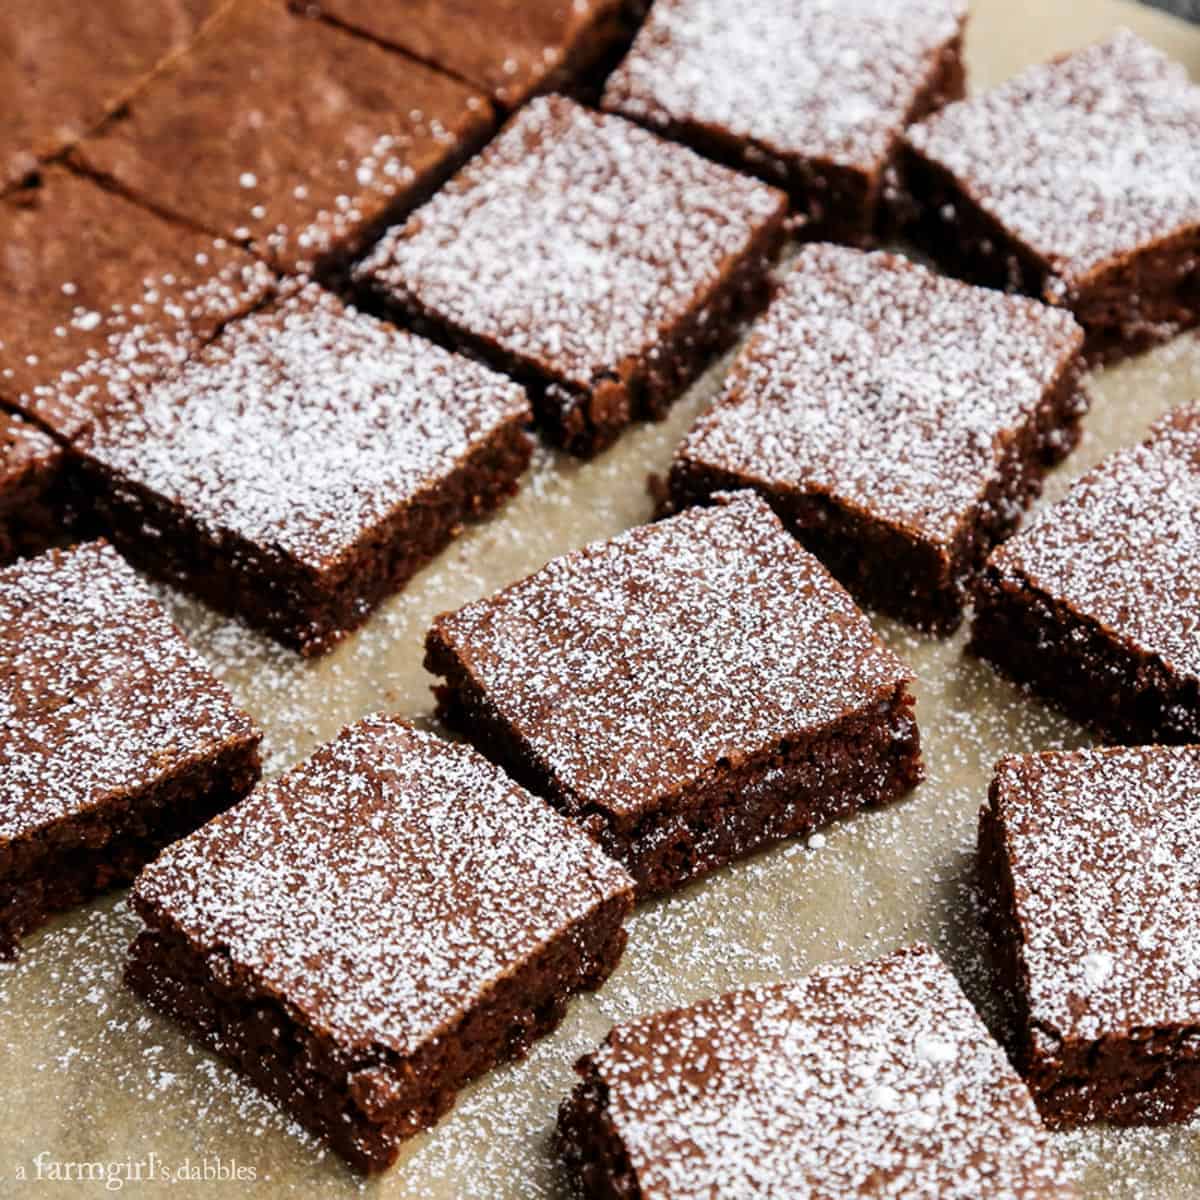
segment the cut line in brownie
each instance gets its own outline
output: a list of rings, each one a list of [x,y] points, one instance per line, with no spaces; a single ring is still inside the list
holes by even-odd
[[[1111,741],[1130,743],[1187,743],[1200,741],[1200,406],[1183,406],[1156,423],[1147,442],[1112,455],[1074,485],[1064,500],[1041,513],[1027,528],[993,554],[979,580],[970,649],[1010,677]]]
[[[64,453],[62,447],[45,433],[20,417],[0,409],[0,567],[7,565],[17,558],[39,553],[63,536],[67,525],[65,510]]]
[[[0,571],[0,939],[0,958],[14,956],[18,940],[52,915],[130,881],[159,850],[246,795],[258,779],[260,733],[170,621],[163,610],[112,548],[97,542],[28,559]]]
[[[502,1061],[523,1056],[534,1041],[558,1026],[572,994],[597,988],[614,968],[625,943],[623,921],[631,906],[631,881],[589,838],[468,748],[423,734],[393,718],[370,717],[349,728],[305,762],[164,853],[138,879],[131,902],[147,927],[132,946],[125,979],[140,994],[237,1067],[292,1116],[360,1170],[378,1171],[393,1163],[403,1140],[438,1121],[466,1083]]]
[[[134,562],[307,655],[326,652],[361,624],[380,601],[400,588],[459,533],[467,520],[489,513],[516,491],[531,454],[529,403],[521,387],[482,366],[354,310],[315,284],[287,287],[278,300],[230,326],[180,371],[103,413],[78,452],[91,509],[114,541]]]
[[[568,1171],[584,1196],[601,1200],[707,1200],[718,1195],[751,1198],[937,1197],[941,1200],[977,1200],[984,1196],[1026,1200],[1072,1200],[1079,1195],[1072,1174],[1059,1159],[1027,1091],[950,973],[931,949],[918,944],[861,965],[825,965],[800,981],[743,990],[615,1027],[601,1046],[576,1064],[582,1081],[560,1110],[557,1142]]]
[[[641,896],[668,891],[772,842],[811,829],[867,806],[887,804],[909,791],[923,776],[908,668],[882,644],[844,590],[785,530],[762,500],[746,492],[556,559],[533,576],[495,595],[438,618],[426,639],[426,667],[445,681],[437,689],[440,717],[526,785],[585,826],[634,875]]]
[[[657,419],[770,295],[769,267],[781,243],[787,198],[772,188],[729,171],[614,116],[598,114],[558,96],[537,99],[519,113],[489,147],[404,225],[390,232],[355,271],[356,280],[374,299],[441,341],[484,358],[530,386],[538,419],[550,440],[576,454],[589,456],[608,446],[633,420]]]
[[[905,173],[916,212],[913,234],[936,259],[953,272],[986,284],[1024,291],[1073,310],[1088,333],[1090,355],[1103,361],[1141,350],[1200,322],[1200,87],[1190,81],[1186,69],[1125,29],[1105,41],[1030,69],[992,91],[950,107],[909,131]]]
[[[971,584],[993,546],[1012,532],[1041,486],[1045,471],[1073,448],[1088,400],[1080,382],[1083,334],[1071,316],[1036,302],[958,283],[895,255],[818,244],[801,249],[769,310],[736,360],[718,402],[697,420],[675,454],[668,479],[674,506],[703,503],[716,492],[749,486],[764,496],[798,537],[860,601],[921,627],[947,633],[960,622]]]
[[[1153,747],[1019,755],[1000,760],[980,819],[979,860],[999,978],[1012,1003],[1016,1021],[1016,1060],[1048,1124],[1059,1128],[1098,1120],[1120,1125],[1163,1124],[1188,1120],[1200,1105],[1200,811],[1200,747]]]
[[[867,241],[878,229],[903,129],[966,93],[962,42],[967,13],[965,0],[853,0],[835,4],[798,0],[657,0],[627,57],[608,80],[603,105],[723,162],[785,188],[806,221],[806,235],[836,240]]]

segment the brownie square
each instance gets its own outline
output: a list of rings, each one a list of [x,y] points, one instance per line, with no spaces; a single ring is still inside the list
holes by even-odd
[[[0,410],[0,567],[20,557],[41,552],[62,534],[65,524],[62,508],[65,452],[52,438],[18,416]]]
[[[615,1027],[600,1048],[576,1066],[584,1080],[560,1110],[557,1144],[583,1196],[696,1200],[712,1197],[938,1197],[942,1200],[977,1200],[981,1197],[1061,1200],[1078,1195],[1072,1176],[1058,1158],[1027,1091],[948,970],[930,948],[917,945],[861,965],[822,967],[801,981],[743,990]]]
[[[1064,1126],[1099,1120],[1122,1125],[1185,1122],[1200,1106],[1200,862],[1200,747],[1153,747],[1017,755],[1000,760],[980,819],[979,864],[999,974],[1013,1004],[1016,1020],[1016,1061],[1049,1125]]]
[[[0,399],[66,439],[87,428],[96,405],[111,390],[125,390],[172,367],[213,336],[223,323],[259,302],[274,283],[270,271],[244,253],[172,223],[61,167],[50,167],[35,182],[0,199],[0,238],[6,250],[0,257]]]
[[[951,271],[983,283],[1024,291],[1073,310],[1088,333],[1090,354],[1101,360],[1137,351],[1200,321],[1200,90],[1181,67],[1125,29],[1106,41],[1026,71],[997,89],[949,108],[908,131],[907,183],[920,213],[913,231],[924,246]]]
[[[971,584],[993,546],[1011,533],[1040,487],[1046,469],[1073,448],[1088,401],[1080,383],[1083,334],[1071,316],[1030,300],[961,284],[894,255],[817,244],[802,249],[778,297],[735,362],[719,401],[697,421],[675,454],[670,475],[670,495],[677,506],[704,502],[716,492],[749,486],[761,493],[802,541],[859,600],[924,628],[946,633],[960,622]]]
[[[965,0],[852,0],[848,3],[814,3],[810,0],[657,0],[629,55],[608,80],[603,106],[787,189],[813,237],[862,242],[876,231],[890,171],[905,127],[965,93],[962,40],[967,11]]]
[[[559,1025],[572,994],[600,986],[618,961],[626,939],[622,923],[631,906],[631,881],[584,834],[468,749],[421,733],[393,718],[371,717],[351,727],[301,765],[163,854],[142,874],[134,888],[133,905],[148,927],[132,946],[126,977],[136,991],[242,1070],[255,1084],[353,1165],[369,1172],[391,1165],[403,1140],[440,1119],[465,1084],[502,1060],[523,1056],[533,1042]]]
[[[537,99],[514,118],[501,135],[405,225],[390,232],[356,271],[356,279],[377,298],[444,341],[483,357],[531,386],[538,417],[553,441],[576,454],[591,455],[606,447],[635,419],[658,418],[715,353],[732,341],[742,319],[758,310],[769,295],[769,265],[780,243],[787,200],[775,190],[707,162],[687,149],[664,142],[618,117],[594,113],[560,96]]]
[[[1200,406],[1183,406],[1157,423],[1145,444],[1116,453],[1074,485],[1064,500],[1041,514],[1028,528],[994,553],[979,580],[970,650],[1111,741],[1130,743],[1200,743]]]
[[[401,587],[458,533],[467,519],[489,512],[516,491],[531,454],[529,401],[519,386],[479,365],[352,309],[314,284],[289,287],[277,301],[231,325],[181,370],[104,413],[78,450],[93,509],[117,545],[135,562],[306,654],[322,654],[365,621],[377,602]]]
[[[56,913],[129,881],[163,847],[246,795],[259,777],[259,732],[112,548],[99,542],[57,551],[0,570],[0,833],[0,957],[15,956],[18,939]]]
[[[226,9],[196,41],[99,131],[74,150],[75,161],[151,206],[253,248],[289,273],[331,269],[369,243],[380,231],[430,194],[489,134],[493,121],[489,101],[467,85],[350,33],[289,12],[279,0],[242,0]]]
[[[845,591],[785,530],[764,502],[747,491],[559,558],[523,582],[437,620],[427,638],[426,667],[446,681],[438,688],[439,716],[530,788],[582,823],[634,876],[641,896],[668,891],[773,841],[813,828],[863,807],[893,802],[920,781],[922,769],[908,670],[879,640]]]

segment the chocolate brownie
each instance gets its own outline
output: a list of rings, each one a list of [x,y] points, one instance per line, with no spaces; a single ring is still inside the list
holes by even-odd
[[[62,508],[65,452],[54,440],[18,416],[0,410],[0,567],[19,557],[40,552],[62,535],[65,523]]]
[[[429,195],[490,133],[494,121],[488,100],[469,86],[350,33],[289,12],[278,0],[241,0],[226,10],[196,41],[104,127],[73,150],[74,161],[146,203],[234,241],[248,243],[287,272],[330,269],[368,244],[381,230]]]
[[[979,861],[1000,975],[1014,1005],[1017,1029],[1016,1060],[1048,1124],[1062,1127],[1099,1120],[1117,1124],[1161,1124],[1188,1120],[1200,1106],[1200,813],[1200,747],[1154,747],[1046,753],[1004,758],[998,765],[980,821]]]
[[[78,450],[93,509],[120,550],[150,571],[307,654],[323,653],[364,622],[376,603],[402,586],[458,533],[467,519],[491,511],[516,490],[531,453],[529,401],[519,386],[479,365],[353,310],[314,284],[289,287],[278,300],[233,324],[178,372],[104,412]]]
[[[1013,531],[1048,468],[1073,448],[1087,400],[1080,381],[1083,334],[1071,316],[1028,299],[964,285],[891,255],[818,244],[802,249],[778,297],[739,356],[718,402],[697,421],[674,456],[669,488],[675,505],[703,502],[716,491],[751,486],[763,495],[798,536],[859,600],[920,626],[945,633],[959,624],[970,586],[992,547]]]
[[[931,949],[917,945],[861,965],[822,967],[801,981],[744,990],[616,1027],[597,1051],[578,1062],[582,1083],[560,1109],[558,1143],[564,1162],[585,1196],[605,1200],[699,1200],[719,1196],[772,1198],[937,1197],[941,1200],[978,1200],[983,1196],[1016,1200],[1065,1200],[1079,1193],[1045,1133],[1028,1093],[946,967]]]
[[[742,319],[761,308],[769,293],[769,266],[780,244],[787,200],[779,192],[705,161],[683,147],[662,141],[620,118],[594,113],[560,96],[537,99],[514,118],[500,137],[404,226],[390,232],[356,271],[356,278],[378,299],[442,340],[479,355],[532,386],[536,413],[552,440],[576,454],[590,455],[606,447],[635,419],[658,418],[715,353],[731,342]]]
[[[1024,291],[1073,310],[1088,333],[1090,355],[1101,360],[1140,350],[1200,321],[1200,87],[1190,82],[1186,70],[1127,30],[1109,40],[1029,70],[991,92],[950,107],[909,131],[906,176],[919,213],[912,231],[928,251],[953,272],[984,283]]]
[[[806,0],[657,0],[628,57],[608,80],[603,105],[688,144],[718,160],[749,171],[788,190],[812,236],[861,242],[875,233],[889,175],[905,127],[964,94],[963,31],[967,13],[966,0],[851,0],[835,3]]]
[[[132,902],[147,927],[132,946],[126,977],[134,989],[235,1065],[301,1123],[361,1170],[390,1166],[405,1138],[434,1123],[452,1106],[458,1089],[502,1060],[522,1056],[533,1042],[559,1025],[572,994],[601,985],[625,946],[623,921],[631,906],[631,880],[583,834],[466,747],[443,742],[391,718],[371,717],[350,728],[295,769],[165,852],[139,877]]]
[[[260,734],[112,548],[90,542],[71,550],[53,550],[0,571],[0,866],[0,957],[14,956],[18,939],[56,913],[129,881],[158,850],[242,798],[258,780]]]
[[[980,578],[970,649],[1006,674],[1112,741],[1135,743],[1200,743],[1200,406],[1184,406],[1157,423],[1145,444],[1113,455],[1075,485],[1062,502],[1042,513],[1028,528],[994,553]]]
[[[446,681],[439,689],[439,715],[517,778],[583,824],[635,876],[641,896],[668,891],[771,842],[810,829],[867,806],[893,802],[920,781],[922,768],[908,669],[879,640],[844,590],[785,530],[763,500],[746,491],[559,558],[523,582],[437,620],[427,638],[426,667]]]
[[[60,167],[50,167],[35,181],[0,200],[0,399],[66,439],[86,428],[96,404],[109,389],[123,390],[174,365],[214,335],[225,321],[257,304],[273,285],[272,273],[244,253],[177,226]]]

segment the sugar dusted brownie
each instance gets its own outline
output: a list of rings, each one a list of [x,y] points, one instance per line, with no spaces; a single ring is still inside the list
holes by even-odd
[[[516,490],[531,454],[529,403],[522,389],[500,375],[350,308],[314,284],[288,288],[278,300],[233,324],[177,373],[105,412],[78,451],[93,508],[116,544],[138,564],[307,654],[323,653],[362,623],[380,600],[401,587],[460,531],[465,520],[491,511]]]
[[[993,546],[1013,531],[1048,468],[1074,446],[1087,399],[1080,383],[1083,334],[1071,316],[1033,301],[965,285],[893,255],[816,244],[801,250],[774,303],[737,359],[719,401],[699,419],[676,452],[669,478],[673,504],[704,502],[718,491],[742,487],[757,489],[812,552],[863,602],[926,628],[947,632],[959,623],[972,581]]]
[[[1158,422],[1145,444],[1116,453],[1074,485],[1068,495],[993,554],[979,580],[970,648],[1002,671],[1112,741],[1132,743],[1200,743],[1200,407],[1185,405]]]
[[[1016,1061],[1049,1125],[1064,1126],[1099,1120],[1117,1124],[1161,1124],[1188,1120],[1200,1105],[1200,806],[1200,747],[1153,747],[1044,753],[1004,758],[998,765],[980,823],[980,868],[1000,974],[1014,1004],[1018,1028]]]
[[[631,906],[631,880],[582,833],[466,747],[443,742],[390,718],[373,717],[351,727],[305,762],[159,857],[137,880],[132,903],[147,927],[132,947],[126,978],[135,990],[237,1066],[258,1086],[357,1168],[374,1171],[392,1163],[403,1140],[440,1119],[464,1084],[501,1061],[523,1055],[534,1040],[557,1027],[572,994],[601,985],[625,946],[623,920]]]
[[[0,856],[0,957],[14,956],[18,940],[55,913],[129,881],[162,848],[247,794],[259,777],[259,733],[118,555],[104,543],[88,543],[72,550],[53,550],[0,571]]]
[[[880,642],[844,590],[785,530],[761,499],[748,491],[559,558],[523,582],[437,620],[427,638],[426,667],[445,681],[438,690],[440,716],[521,781],[583,824],[633,875],[643,896],[675,888],[772,841],[813,828],[860,808],[894,801],[920,781],[922,770],[908,669]]]
[[[1189,80],[1186,70],[1125,29],[1104,42],[1028,70],[991,92],[950,107],[908,132],[907,183],[920,212],[914,231],[923,245],[951,271],[984,283],[1022,290],[1073,310],[1089,334],[1089,353],[1101,359],[1140,350],[1200,321],[1200,87]]]
[[[532,386],[536,413],[551,439],[580,456],[593,454],[609,445],[634,419],[658,418],[718,349],[732,342],[741,320],[761,307],[769,293],[769,266],[780,243],[787,200],[773,189],[707,162],[687,149],[664,142],[618,117],[594,113],[560,96],[537,99],[518,114],[492,144],[403,226],[391,231],[357,269],[356,279],[378,299],[443,340],[483,357]]]
[[[19,557],[46,549],[63,531],[65,524],[61,508],[63,495],[64,451],[53,439],[20,417],[0,410],[0,567]]]
[[[808,235],[861,242],[874,234],[904,127],[965,94],[962,34],[967,14],[966,0],[850,0],[839,4],[806,0],[657,0],[629,55],[608,80],[603,105],[729,164],[748,170],[787,190],[806,219]]]
[[[772,1198],[937,1197],[941,1200],[978,1200],[983,1196],[1021,1200],[1067,1200],[1079,1194],[1041,1126],[1029,1094],[950,973],[931,949],[918,945],[858,966],[824,966],[802,981],[744,990],[616,1027],[597,1051],[578,1062],[583,1081],[559,1112],[558,1145],[569,1172],[586,1197],[697,1200],[723,1196]]]

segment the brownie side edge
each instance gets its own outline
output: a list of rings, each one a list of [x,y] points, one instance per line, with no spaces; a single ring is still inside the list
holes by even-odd
[[[642,1192],[628,1154],[608,1110],[608,1090],[591,1056],[579,1060],[575,1068],[583,1079],[560,1105],[554,1139],[554,1146],[571,1184],[587,1200],[641,1200]]]

